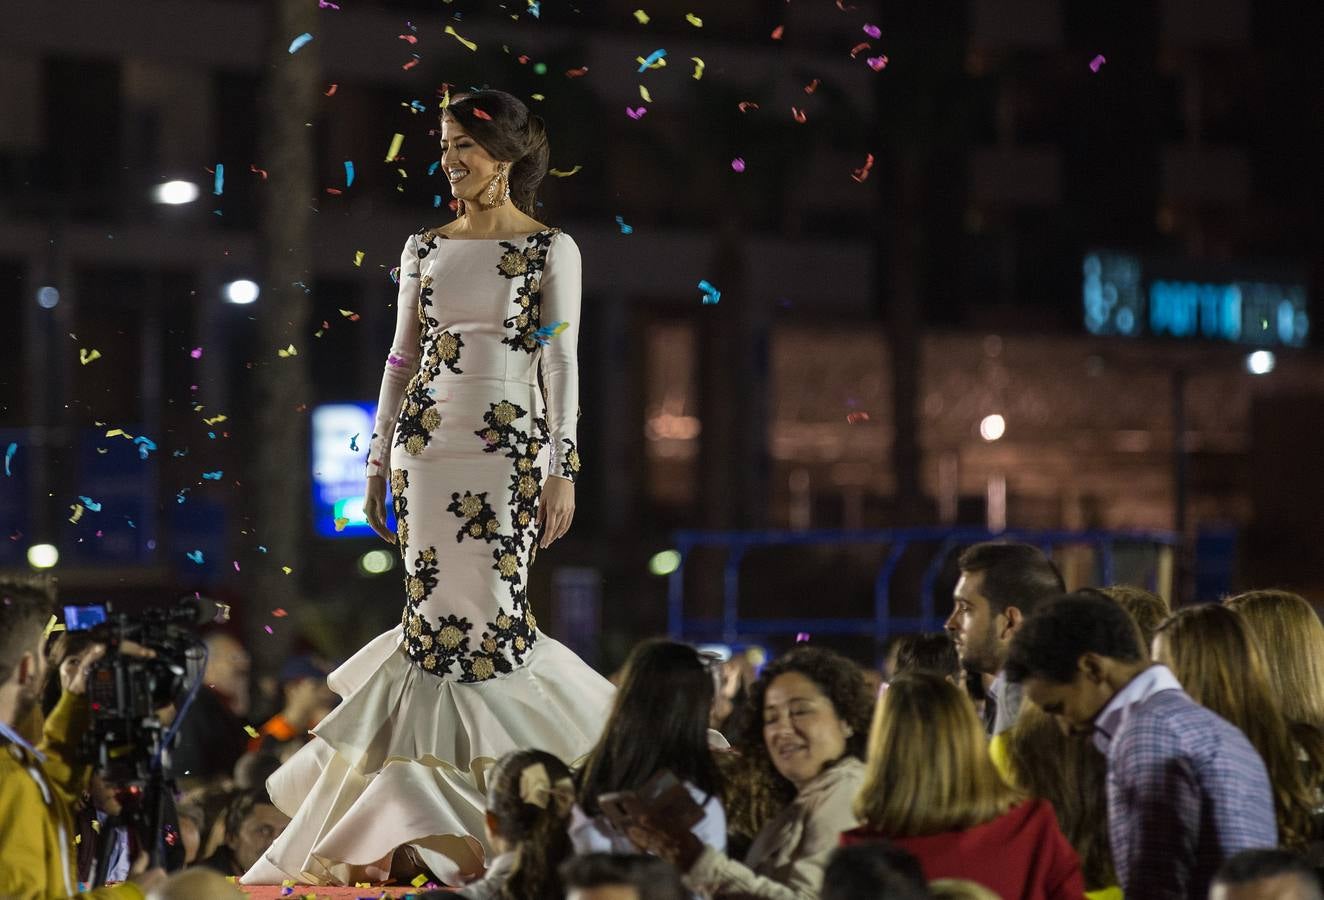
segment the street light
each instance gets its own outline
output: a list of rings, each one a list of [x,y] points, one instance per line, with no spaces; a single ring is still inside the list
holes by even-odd
[[[1004,417],[999,414],[990,414],[982,419],[979,426],[979,431],[981,438],[988,442],[993,442],[1001,438],[1005,434],[1006,424]]]
[[[59,556],[58,550],[54,545],[48,544],[34,544],[27,550],[27,559],[31,567],[35,569],[48,569],[58,564]]]
[[[1264,375],[1273,371],[1276,365],[1276,358],[1273,352],[1266,350],[1257,350],[1247,355],[1245,363],[1248,373],[1255,375]]]
[[[167,205],[182,205],[192,202],[198,198],[200,192],[198,186],[193,182],[182,180],[172,180],[157,186],[152,193],[156,203]]]
[[[256,283],[248,279],[237,279],[226,284],[223,289],[226,300],[231,303],[242,305],[253,303],[258,297],[260,292],[259,287]]]

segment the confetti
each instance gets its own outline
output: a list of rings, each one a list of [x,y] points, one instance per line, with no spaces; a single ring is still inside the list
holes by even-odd
[[[744,173],[746,166],[744,159],[736,156],[731,163],[731,168],[738,173]]]
[[[865,412],[860,411],[856,412],[847,413],[846,420],[849,424],[856,424],[862,421],[869,421],[869,415]]]
[[[245,732],[250,736],[248,737],[256,739],[260,737],[260,733],[253,726],[249,725],[245,725],[244,728]]]
[[[869,66],[875,71],[880,71],[888,65],[889,59],[885,54],[877,57],[869,57],[866,61]]]
[[[388,270],[388,275],[393,284],[399,284],[399,279],[400,267],[398,266]]]
[[[1098,73],[1101,67],[1107,62],[1103,55],[1096,55],[1089,64],[1089,67],[1093,73]]]
[[[535,339],[541,346],[547,346],[551,338],[560,334],[569,326],[569,322],[559,322],[539,328],[535,334]]]
[[[695,27],[702,27],[703,23],[700,18],[692,13],[688,13],[684,16],[687,22]]]
[[[51,633],[66,630],[66,625],[58,623],[57,616],[52,614],[44,629],[43,639],[48,638]]]
[[[648,57],[637,61],[641,63],[638,71],[642,73],[655,64],[661,62],[666,55],[665,49],[658,49],[650,53]]]
[[[219,481],[223,476],[223,470],[218,470],[213,472],[206,472],[202,473],[202,479],[209,480]]]
[[[140,459],[146,460],[150,452],[157,449],[157,445],[150,439],[144,436],[139,436],[133,439],[134,444],[138,446]]]
[[[405,357],[401,357],[390,354],[387,361],[390,366],[398,368],[406,366],[409,364],[409,360]]]
[[[418,888],[422,887],[423,884],[427,883],[427,876],[421,874],[417,876],[410,882],[413,887]]]
[[[352,186],[355,177],[354,162],[346,160],[344,163],[346,174],[346,187]]]
[[[398,39],[403,40],[411,44],[417,44],[418,39],[416,35],[398,35]]]
[[[820,85],[820,81],[818,78],[814,78],[810,84],[804,86],[803,90],[807,94],[813,94]]]
[[[344,309],[339,309],[340,314],[345,318],[352,322],[360,321],[360,315],[353,311]]]
[[[771,33],[771,39],[776,40],[781,40],[783,36],[784,26],[782,25],[777,25]]]
[[[802,124],[806,123],[806,115],[804,111],[793,107],[791,109],[794,118],[797,123]]]
[[[338,89],[338,83],[332,83],[328,89],[328,90],[324,92],[324,96],[333,96]]]
[[[647,103],[651,103],[652,99],[648,90],[644,85],[639,85],[639,91],[642,99]]]
[[[89,350],[85,348],[80,348],[79,355],[80,363],[84,366],[100,358],[101,354],[99,350],[93,349]]]
[[[263,626],[265,632],[270,635],[274,635],[274,631],[271,626],[267,625]]]
[[[319,8],[330,8],[338,11],[340,10],[340,6],[330,0],[318,0],[319,4]]]
[[[874,156],[871,154],[866,154],[866,160],[863,167],[852,172],[852,178],[858,182],[862,183],[866,180],[874,162]]]
[[[563,171],[555,168],[549,169],[549,174],[550,174],[556,177],[566,177],[571,176],[577,173],[582,169],[582,165],[576,165],[568,171]]]
[[[202,565],[204,561],[204,557],[203,552],[199,549],[186,553],[186,557],[197,565]]]
[[[698,283],[698,287],[705,295],[702,301],[703,305],[716,305],[720,300],[721,292],[717,289],[706,280],[702,280]]]
[[[615,219],[621,230],[621,234],[628,235],[634,231],[633,227],[625,223],[622,216],[617,215]]]
[[[751,109],[757,110],[761,107],[757,103],[750,101],[743,101],[737,104],[740,112],[745,113]]]
[[[344,517],[337,517],[334,519],[335,531],[339,532],[343,531],[346,526],[349,522],[349,519]]]
[[[478,118],[485,121],[491,121],[492,117],[487,112],[480,108],[475,107],[473,111],[474,115]]]
[[[11,442],[8,446],[5,453],[4,464],[6,476],[12,476],[11,465],[11,461],[19,446],[15,443]]]
[[[881,38],[881,29],[876,25],[866,23],[862,30],[870,37],[876,39]]]
[[[385,159],[386,162],[391,162],[397,159],[400,150],[405,136],[401,133],[394,134]]]
[[[796,636],[796,643],[801,643],[808,642],[811,636],[809,632],[799,632]]]
[[[272,616],[279,618],[283,618],[288,616],[287,611],[283,608],[278,608],[272,611]]]
[[[625,111],[628,116],[635,120],[640,119],[647,111],[646,107],[641,106],[636,109],[633,109],[627,106]]]
[[[79,496],[79,499],[88,510],[92,512],[100,512],[102,509],[102,504],[99,503],[86,496]]]
[[[587,66],[572,69],[565,71],[565,77],[572,78],[582,77],[588,73],[589,69]]]
[[[289,47],[288,51],[291,55],[295,53],[309,42],[313,40],[313,36],[309,32],[305,32],[294,38]]]
[[[357,440],[360,433],[357,433],[350,438],[349,449],[353,452],[358,452]]]
[[[650,19],[647,13],[641,9],[636,9],[633,14],[636,19],[641,25],[645,25],[649,23]]]
[[[871,49],[871,44],[867,42],[861,42],[853,47],[850,52],[851,59],[855,59],[860,52]]]
[[[203,348],[199,347],[191,350],[190,353],[191,358],[195,359],[199,359],[203,354]]]
[[[297,350],[292,343],[285,349],[278,349],[278,357],[283,358],[287,358],[297,356]]]
[[[73,504],[69,506],[72,514],[69,520],[70,523],[76,524],[81,518],[85,508],[80,504]]]
[[[701,80],[705,66],[704,62],[701,58],[695,57],[690,58],[697,65],[692,76],[695,80]]]
[[[444,33],[453,36],[464,46],[471,51],[477,51],[477,44],[464,38],[455,31],[452,26],[448,25],[444,28]]]
[[[223,414],[218,414],[217,416],[203,419],[204,423],[209,426],[213,426],[222,422],[227,421],[228,417]]]
[[[224,180],[224,163],[217,163],[214,172],[214,184],[213,191],[214,195],[219,196],[223,194]]]
[[[288,575],[292,573],[293,569],[287,566],[281,566],[282,570],[284,574]]]
[[[237,560],[233,560],[232,563],[234,568],[236,572],[241,572],[240,566]]]
[[[360,267],[365,255],[365,252],[361,250],[355,252],[354,260],[353,264],[357,267]]]

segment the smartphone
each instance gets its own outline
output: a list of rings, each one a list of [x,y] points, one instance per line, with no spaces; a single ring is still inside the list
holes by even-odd
[[[70,631],[81,631],[88,630],[106,621],[107,617],[107,608],[103,605],[72,605],[74,606],[63,606],[66,629]]]

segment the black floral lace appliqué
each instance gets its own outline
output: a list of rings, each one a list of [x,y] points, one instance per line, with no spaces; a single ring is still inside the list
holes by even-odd
[[[523,279],[523,283],[517,286],[515,302],[519,308],[502,323],[513,332],[501,341],[513,350],[534,354],[540,347],[535,335],[541,326],[541,280],[550,243],[559,229],[552,228],[527,236],[524,248],[511,241],[500,242],[503,253],[495,268],[504,277],[512,280]]]

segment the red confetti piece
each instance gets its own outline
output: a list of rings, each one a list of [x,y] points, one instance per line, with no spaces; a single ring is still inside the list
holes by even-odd
[[[851,177],[858,182],[862,183],[866,180],[874,162],[874,156],[871,154],[866,154],[866,160],[865,164],[862,168],[854,170]]]
[[[839,9],[844,12],[848,12],[856,10],[859,7],[855,6],[847,7],[843,5],[843,0],[836,0],[836,4]]]
[[[862,42],[853,47],[850,52],[850,55],[852,59],[856,58],[859,53],[865,50],[871,49],[871,45],[867,42]]]
[[[565,73],[566,77],[570,78],[581,77],[588,73],[589,70],[587,66],[568,70]]]
[[[492,118],[487,112],[480,108],[474,108],[473,112],[476,118],[491,122]]]
[[[418,38],[414,35],[405,35],[401,34],[403,35],[398,35],[398,38],[407,42],[411,44],[417,44]]]
[[[869,421],[869,415],[865,412],[852,412],[846,415],[847,422],[852,425],[862,421]]]
[[[287,611],[283,608],[278,608],[272,611],[272,616],[279,618],[283,618],[288,616]]]
[[[522,55],[517,58],[521,64],[526,64],[530,61],[530,57],[526,55]]]
[[[417,65],[419,61],[418,59],[412,59],[402,65],[402,69],[407,70],[411,69]]]
[[[260,169],[253,164],[250,163],[250,172],[259,175],[262,180],[267,180],[268,174],[266,170]]]
[[[335,94],[338,88],[338,83],[332,83],[327,91],[324,92],[324,96],[331,96]]]
[[[806,121],[806,114],[802,110],[792,107],[791,110],[794,118],[797,123],[804,124]]]
[[[757,110],[761,107],[757,103],[750,101],[743,101],[737,104],[740,112],[744,113],[751,109]]]
[[[334,188],[325,188],[326,193],[333,195],[340,195],[344,192],[342,190]]]
[[[820,80],[818,78],[814,78],[809,85],[804,86],[804,92],[807,94],[812,94],[816,91],[820,84]]]
[[[781,40],[783,35],[784,27],[783,25],[777,25],[771,33],[771,39],[776,40]]]

